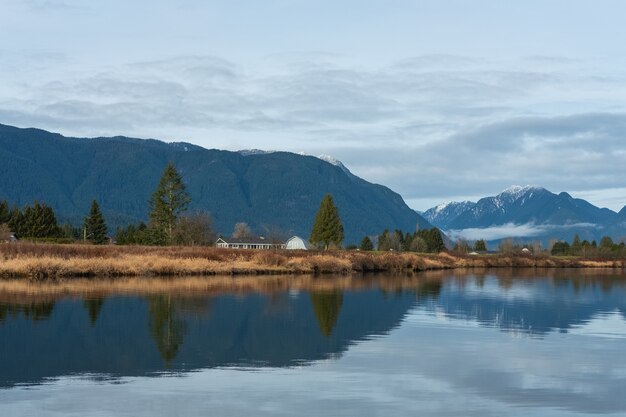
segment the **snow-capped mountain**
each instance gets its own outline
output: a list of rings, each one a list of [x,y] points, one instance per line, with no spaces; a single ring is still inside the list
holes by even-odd
[[[448,226],[443,226],[449,224],[461,214],[473,208],[477,204],[470,201],[457,202],[451,201],[439,205],[430,209],[423,213],[423,217],[427,219],[431,223],[445,229]]]
[[[476,202],[453,202],[440,205],[427,210],[424,215],[430,222],[444,230],[452,231],[473,230],[477,232],[491,228],[507,226],[513,235],[512,226],[525,225],[524,234],[531,228],[535,237],[542,233],[558,238],[566,238],[573,233],[580,233],[593,238],[604,233],[618,237],[626,233],[626,210],[622,210],[620,214],[605,208],[599,208],[582,199],[577,199],[566,193],[555,194],[542,187],[528,185],[526,186],[513,186],[494,196],[483,198]]]

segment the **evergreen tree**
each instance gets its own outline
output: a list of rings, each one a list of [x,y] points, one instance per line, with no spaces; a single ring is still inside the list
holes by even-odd
[[[7,201],[1,201],[0,204],[0,224],[8,223],[9,222],[11,213]]]
[[[487,251],[487,248],[485,240],[481,239],[479,240],[477,240],[474,244],[474,251]]]
[[[22,212],[16,207],[13,208],[9,225],[18,236],[29,238],[54,238],[60,236],[61,231],[57,223],[56,217],[52,208],[46,205],[35,202],[33,206],[26,205]]]
[[[170,162],[165,169],[160,181],[149,202],[150,208],[150,225],[153,230],[152,239],[155,244],[171,244],[173,232],[178,216],[187,209],[190,199],[185,186],[180,175],[177,171],[174,165]]]
[[[580,238],[578,234],[576,234],[573,240],[572,244],[570,248],[570,254],[573,255],[579,255],[582,251],[582,244]]]
[[[124,245],[151,244],[148,240],[147,226],[142,222],[137,225],[131,224],[124,228],[117,228],[115,237],[117,245]]]
[[[13,232],[16,233],[18,237],[25,237],[24,218],[23,214],[17,206],[13,206],[13,207],[10,213],[10,217],[8,223]]]
[[[328,249],[331,244],[338,245],[343,241],[344,233],[343,225],[337,208],[334,204],[331,194],[327,194],[322,201],[314,222],[310,238],[310,242],[315,245],[324,247],[324,249]]]
[[[388,251],[390,248],[390,239],[389,232],[386,228],[378,238],[377,241],[378,241],[377,250],[380,251]]]
[[[568,255],[570,251],[570,247],[569,243],[560,241],[561,242],[556,242],[553,246],[551,251],[551,255],[556,256],[561,256]]]
[[[372,251],[375,249],[371,240],[368,236],[365,236],[361,241],[359,249],[362,251]]]
[[[446,249],[443,240],[441,233],[439,229],[435,227],[428,231],[429,239],[427,242],[430,252],[438,253]]]
[[[103,244],[107,242],[107,233],[108,229],[106,225],[105,220],[101,212],[98,204],[96,200],[93,200],[91,205],[90,214],[84,219],[84,223],[83,225],[85,238],[94,244]]]
[[[607,236],[604,236],[600,241],[600,248],[607,250],[609,250],[613,249],[614,243],[611,237]]]

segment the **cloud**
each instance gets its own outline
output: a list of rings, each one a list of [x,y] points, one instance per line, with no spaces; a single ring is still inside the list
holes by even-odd
[[[506,224],[484,228],[472,228],[457,230],[451,230],[446,233],[454,240],[461,238],[468,240],[474,240],[483,239],[491,241],[514,237],[519,238],[546,237],[546,235],[553,234],[567,230],[585,228],[595,228],[599,226],[589,223],[579,223],[567,225],[551,225],[547,224],[541,225],[536,225],[531,223],[525,224],[518,224],[508,223]]]
[[[355,174],[390,187],[411,201],[442,201],[456,195],[490,195],[515,183],[537,183],[555,191],[589,191],[622,187],[620,180],[626,173],[626,153],[623,149],[623,133],[626,129],[625,83],[621,75],[577,72],[566,66],[546,70],[544,59],[526,59],[514,64],[454,55],[422,55],[374,68],[347,64],[341,55],[314,53],[277,54],[259,61],[258,66],[246,65],[212,55],[185,55],[84,69],[50,56],[44,66],[24,65],[29,71],[0,70],[0,81],[9,87],[0,94],[0,115],[4,123],[42,127],[77,136],[126,135],[188,141],[205,146],[229,149],[246,148],[274,149],[330,154],[342,160]],[[607,206],[620,209],[622,205],[614,196]]]

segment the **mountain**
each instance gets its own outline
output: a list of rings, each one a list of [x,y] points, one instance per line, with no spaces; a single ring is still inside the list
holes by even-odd
[[[308,237],[314,216],[325,193],[332,193],[344,223],[346,243],[358,242],[363,236],[379,233],[386,228],[412,230],[418,225],[422,228],[432,225],[407,206],[400,195],[383,186],[370,183],[352,174],[341,164],[333,164],[315,157],[283,152],[244,151],[240,153],[204,148],[186,143],[167,143],[151,139],[146,140],[123,137],[95,138],[89,139],[68,137],[38,129],[22,129],[0,124],[0,198],[21,205],[37,200],[46,202],[54,208],[60,218],[78,224],[87,213],[92,199],[97,199],[109,225],[113,227],[148,219],[147,201],[155,188],[167,162],[172,161],[181,173],[192,199],[190,210],[205,210],[211,212],[216,230],[229,235],[235,222],[246,222],[259,234],[265,233],[266,228],[279,228],[287,233]]]
[[[619,214],[605,208],[599,208],[584,200],[575,198],[564,192],[557,194],[551,192],[544,188],[535,186],[513,186],[494,196],[483,198],[476,202],[448,203],[432,208],[425,212],[424,216],[436,226],[449,231],[460,231],[472,229],[473,234],[479,235],[482,231],[488,239],[496,235],[484,231],[500,226],[502,237],[523,237],[571,239],[575,233],[586,239],[598,239],[605,234],[618,238],[626,234],[624,223],[626,216],[623,209]]]
[[[431,223],[443,228],[448,228],[443,226],[449,224],[460,215],[474,207],[476,203],[469,201],[458,202],[450,201],[439,205],[430,209],[423,213],[423,217]]]

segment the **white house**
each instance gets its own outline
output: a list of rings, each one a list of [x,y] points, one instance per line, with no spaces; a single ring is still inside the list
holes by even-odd
[[[285,249],[285,243],[273,243],[261,237],[239,238],[220,237],[216,242],[216,246],[221,248],[242,249],[262,249],[266,250],[271,249]]]
[[[289,250],[309,250],[310,246],[309,242],[302,238],[298,236],[294,236],[287,240],[287,241],[285,245],[285,248]]]

